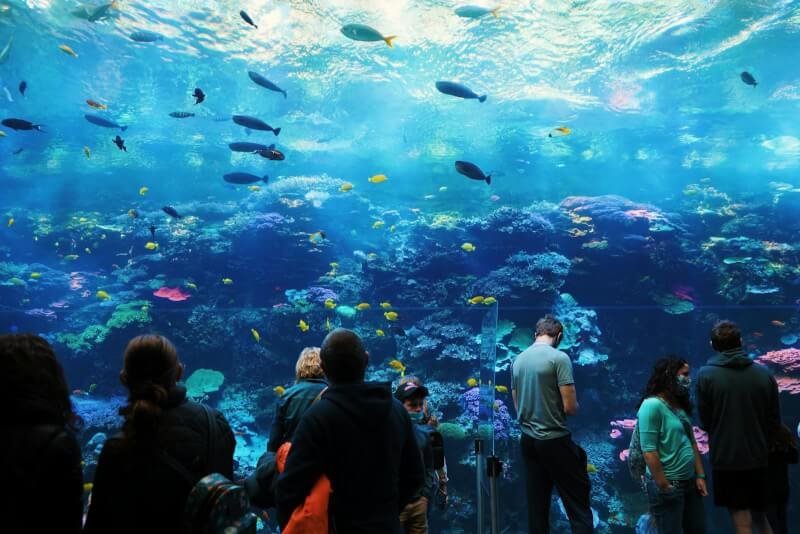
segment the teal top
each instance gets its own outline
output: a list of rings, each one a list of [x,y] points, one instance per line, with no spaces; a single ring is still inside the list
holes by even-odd
[[[642,404],[637,414],[642,452],[657,452],[663,467],[666,478],[672,481],[685,480],[695,477],[693,442],[693,435],[691,442],[684,427],[684,422],[691,427],[687,414],[682,410],[673,411],[664,401],[657,397],[648,397]]]

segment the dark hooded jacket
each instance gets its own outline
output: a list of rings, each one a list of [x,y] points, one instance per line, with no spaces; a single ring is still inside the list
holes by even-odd
[[[128,445],[121,434],[108,439],[104,445],[96,468],[91,504],[84,529],[85,534],[170,533],[183,532],[184,506],[191,487],[185,479],[157,455],[156,448],[161,448],[199,478],[211,473],[220,473],[229,478],[233,477],[234,436],[224,416],[216,410],[212,410],[215,427],[213,445],[209,451],[209,429],[208,418],[202,405],[187,400],[185,388],[177,386],[171,390],[168,408],[163,412],[156,438],[156,447]]]
[[[702,428],[709,433],[712,468],[720,470],[745,470],[768,467],[769,445],[780,423],[780,412],[777,383],[769,371],[764,367],[754,363],[741,349],[737,348],[716,354],[698,371],[696,390],[697,405]]]
[[[339,534],[391,534],[401,532],[399,513],[424,483],[424,467],[408,414],[402,404],[393,398],[389,383],[359,383],[343,385],[332,385],[304,415],[294,435],[285,470],[278,482],[278,519],[281,525],[285,525],[293,510],[302,503],[319,477],[324,473],[330,479],[332,487],[331,508],[332,525]]]
[[[277,452],[278,448],[286,441],[290,441],[293,434],[299,423],[301,417],[327,385],[323,379],[301,379],[285,391],[277,403],[267,448],[271,452]]]

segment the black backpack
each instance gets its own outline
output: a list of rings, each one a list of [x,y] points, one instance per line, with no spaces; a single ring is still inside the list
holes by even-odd
[[[192,488],[187,498],[184,511],[184,532],[188,534],[254,534],[256,530],[256,516],[248,511],[250,504],[244,487],[235,483],[218,473],[212,473],[198,480],[197,476],[164,450],[160,450],[157,454],[159,458],[181,476]],[[209,431],[207,449],[209,458],[213,455],[216,430],[216,423],[209,407],[201,405],[206,415]]]

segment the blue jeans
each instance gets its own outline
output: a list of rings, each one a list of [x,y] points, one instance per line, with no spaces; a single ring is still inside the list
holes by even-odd
[[[661,490],[649,476],[646,481],[646,486],[651,514],[655,522],[659,534],[705,534],[706,532],[703,498],[697,490],[694,479],[670,482],[674,489],[667,491]]]

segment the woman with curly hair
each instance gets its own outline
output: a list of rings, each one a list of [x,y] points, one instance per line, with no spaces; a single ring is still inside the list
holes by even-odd
[[[691,382],[688,362],[682,358],[670,356],[657,360],[638,407],[637,420],[642,449],[647,467],[646,485],[651,513],[659,534],[702,534],[706,532],[703,499],[708,494],[703,466],[690,419],[692,408],[689,389]]]

